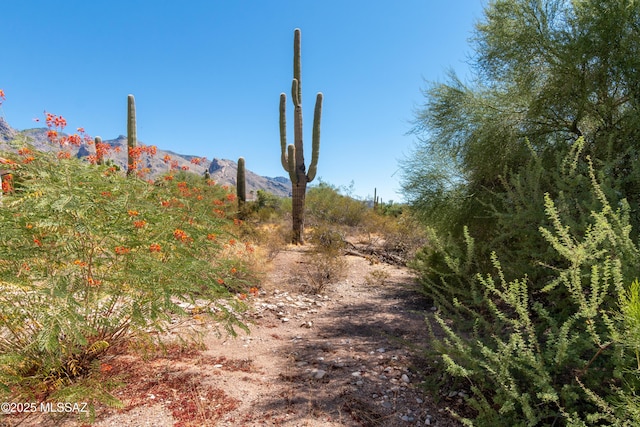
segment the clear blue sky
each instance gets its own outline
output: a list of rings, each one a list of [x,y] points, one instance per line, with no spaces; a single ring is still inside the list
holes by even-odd
[[[128,93],[136,96],[139,141],[184,154],[233,159],[244,156],[250,170],[265,176],[284,176],[279,159],[278,106],[280,92],[291,92],[293,29],[302,29],[302,81],[305,143],[308,167],[315,93],[324,92],[324,104],[318,178],[337,186],[348,186],[353,181],[354,196],[371,197],[375,186],[384,200],[401,201],[398,160],[410,153],[416,137],[408,135],[415,110],[422,104],[425,81],[443,81],[449,68],[464,77],[468,72],[468,59],[472,51],[468,41],[475,23],[481,18],[485,0],[327,0],[317,1],[263,0],[152,0],[0,0],[0,87],[7,95],[0,112],[13,128],[24,129],[40,126],[31,119],[43,116],[43,110],[66,117],[69,131],[81,126],[91,135],[111,139],[126,133],[126,100]],[[289,138],[293,136],[292,106],[288,98]]]

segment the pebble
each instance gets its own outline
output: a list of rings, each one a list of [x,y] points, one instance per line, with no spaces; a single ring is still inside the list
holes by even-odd
[[[314,369],[312,372],[315,379],[321,379],[326,375],[326,371],[321,369]]]
[[[402,374],[401,379],[402,382],[406,383],[410,383],[410,379],[409,378],[406,374]]]

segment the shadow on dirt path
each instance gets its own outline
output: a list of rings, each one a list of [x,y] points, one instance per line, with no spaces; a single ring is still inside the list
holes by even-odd
[[[431,305],[419,291],[414,277],[407,268],[374,263],[362,257],[344,256],[347,276],[327,286],[319,295],[306,294],[305,274],[309,266],[308,248],[288,247],[271,260],[269,272],[258,295],[250,296],[247,320],[252,333],[234,338],[215,334],[215,325],[192,320],[190,325],[203,333],[204,350],[176,347],[177,353],[160,355],[151,359],[143,359],[135,354],[119,356],[109,363],[126,378],[125,386],[115,392],[126,406],[121,410],[101,408],[95,425],[99,427],[142,426],[226,426],[287,426],[333,427],[342,426],[459,426],[446,409],[460,404],[462,399],[457,392],[439,396],[439,379],[434,368],[437,357],[428,352],[431,337],[426,323],[432,316]],[[47,419],[50,425],[76,427],[83,425],[81,421],[67,417],[63,420]],[[21,421],[21,425],[43,425],[43,417]]]
[[[278,290],[264,296],[264,304],[274,304],[279,308],[262,314],[252,333],[254,352],[250,355],[257,369],[264,374],[262,381],[269,382],[271,393],[258,396],[249,403],[250,410],[241,415],[234,414],[229,421],[247,425],[326,426],[330,425],[357,426],[460,425],[443,409],[450,398],[434,399],[429,395],[429,384],[435,390],[436,381],[428,376],[433,370],[430,365],[435,358],[423,351],[431,338],[424,320],[431,314],[431,306],[417,288],[414,278],[406,268],[384,265],[371,265],[366,259],[348,256],[349,276],[327,289],[327,296],[314,296],[312,305],[321,304],[320,310],[293,310],[298,297],[295,293]],[[376,284],[365,278],[373,270],[383,272]],[[271,336],[272,346],[266,351],[260,340]]]

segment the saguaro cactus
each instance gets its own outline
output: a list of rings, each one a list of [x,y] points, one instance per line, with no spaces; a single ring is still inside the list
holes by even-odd
[[[137,145],[136,115],[135,108],[135,101],[134,96],[130,94],[128,97],[128,107],[127,130],[128,159],[127,166],[127,176],[131,175],[135,172],[136,166],[136,159],[133,152]]]
[[[373,210],[376,211],[377,211],[379,200],[377,194],[377,188],[374,188],[373,205]]]
[[[308,173],[304,162],[302,122],[301,59],[301,34],[299,29],[294,30],[294,56],[292,90],[292,100],[294,107],[294,143],[287,146],[286,129],[286,93],[281,93],[280,98],[280,113],[279,117],[281,150],[281,161],[283,168],[287,171],[292,182],[292,244],[303,244],[304,214],[304,207],[307,184],[315,178],[319,154],[320,138],[320,126],[323,96],[322,92],[317,94],[314,113],[312,136],[312,157]]]
[[[244,208],[246,200],[246,181],[245,164],[245,160],[243,157],[239,157],[237,165],[237,172],[236,189],[237,193],[238,205],[239,216],[243,216]]]

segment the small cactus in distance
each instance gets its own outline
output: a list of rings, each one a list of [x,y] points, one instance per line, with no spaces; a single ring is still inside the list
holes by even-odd
[[[306,170],[304,159],[302,131],[302,102],[301,79],[301,34],[299,29],[294,30],[294,60],[292,90],[292,100],[294,107],[294,144],[287,145],[286,130],[286,93],[281,93],[280,98],[279,118],[281,153],[281,162],[284,169],[288,173],[292,183],[292,244],[303,244],[304,214],[304,206],[307,183],[311,182],[316,176],[320,142],[320,124],[322,108],[323,94],[318,92],[316,99],[312,133],[312,157],[308,172]]]
[[[374,188],[373,204],[373,208],[374,212],[377,211],[378,206],[379,202],[379,200],[377,194],[377,188]]]
[[[237,172],[236,189],[237,193],[238,207],[239,215],[243,217],[243,213],[246,201],[246,181],[245,160],[243,157],[239,157],[237,165]]]
[[[130,94],[128,97],[128,106],[127,129],[128,160],[127,165],[127,176],[131,176],[134,172],[136,168],[135,159],[133,155],[133,152],[137,145],[136,115],[135,106],[135,101],[134,96]]]

